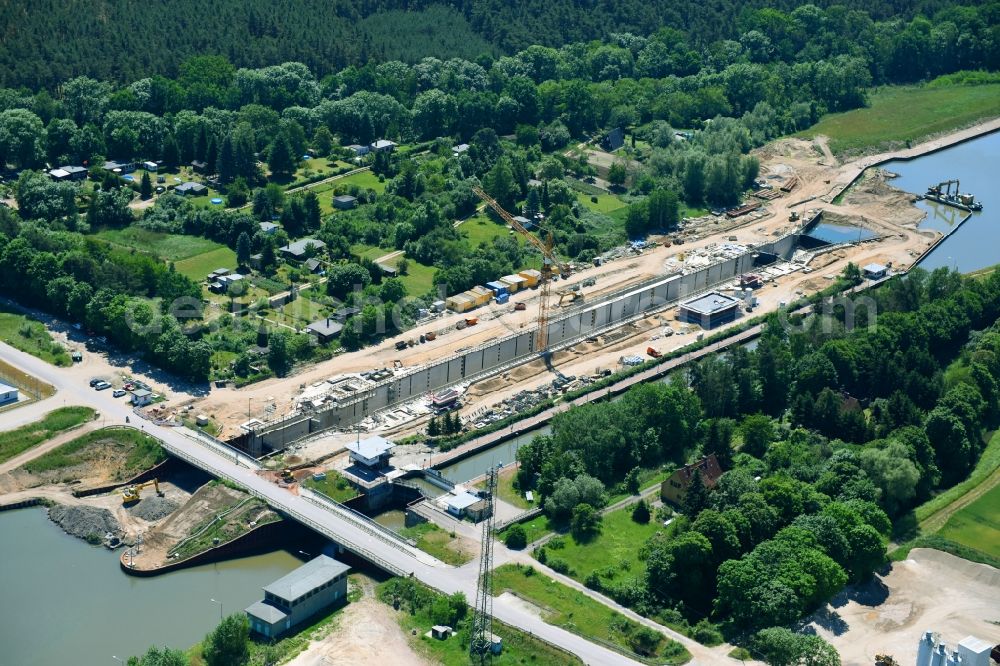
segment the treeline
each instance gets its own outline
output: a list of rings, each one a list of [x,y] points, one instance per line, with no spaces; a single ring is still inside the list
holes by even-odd
[[[580,536],[601,529],[591,516],[605,501],[606,489],[636,493],[644,470],[714,453],[725,472],[713,490],[696,473],[681,506],[684,515],[640,547],[646,575],[619,578],[595,572],[585,582],[646,614],[674,614],[693,623],[707,617],[741,633],[794,622],[816,608],[847,582],[862,580],[885,560],[885,544],[894,522],[932,495],[967,476],[984,448],[984,433],[997,424],[1000,365],[1000,276],[974,280],[940,269],[928,274],[918,269],[874,291],[858,315],[858,328],[849,331],[844,322],[853,315],[840,305],[827,317],[811,315],[784,325],[772,319],[754,350],[739,347],[706,359],[667,382],[637,386],[615,402],[588,404],[555,417],[552,432],[519,450],[518,487],[536,489],[548,515]],[[552,566],[562,567],[557,550],[537,553]],[[867,310],[878,313],[877,324],[863,329]],[[649,521],[649,512],[637,509],[632,519]]]
[[[828,3],[798,7],[788,3],[759,0],[748,4],[629,0],[611,3],[474,0],[439,3],[406,0],[372,3],[351,0],[333,4],[319,0],[238,3],[228,0],[207,6],[190,0],[144,4],[128,12],[114,12],[113,5],[97,0],[71,5],[50,0],[37,3],[15,0],[0,5],[0,24],[7,27],[0,54],[0,83],[10,86],[51,87],[78,74],[120,82],[150,76],[174,76],[188,53],[220,53],[241,67],[258,67],[287,60],[301,61],[324,77],[346,66],[399,60],[414,62],[425,56],[454,56],[485,61],[536,45],[559,47],[630,32],[640,34],[662,31],[670,35],[665,48],[634,58],[647,67],[688,67],[729,48],[727,40],[746,42],[759,58],[779,57],[786,60],[816,47],[842,54],[864,51],[877,57],[879,71],[919,78],[962,65],[979,68],[996,55],[995,25],[950,3],[934,5],[933,11],[916,2]],[[679,32],[690,35],[690,42],[671,49]],[[919,25],[905,25],[921,9],[927,17]],[[612,73],[620,66],[613,53],[606,63]],[[963,36],[958,49],[951,47],[958,34]]]

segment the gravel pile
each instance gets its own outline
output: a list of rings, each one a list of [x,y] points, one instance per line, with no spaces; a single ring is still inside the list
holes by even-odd
[[[129,509],[130,513],[134,516],[144,520],[152,522],[160,520],[168,516],[176,510],[179,506],[177,503],[168,499],[154,495],[144,498]]]
[[[49,518],[69,534],[78,538],[97,537],[103,539],[107,533],[120,533],[120,527],[112,512],[104,508],[81,506],[68,506],[58,505],[49,509]]]

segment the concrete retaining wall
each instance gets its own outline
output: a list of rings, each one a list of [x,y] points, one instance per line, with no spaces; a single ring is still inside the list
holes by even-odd
[[[416,371],[404,377],[392,378],[376,386],[364,396],[345,403],[334,404],[309,416],[302,415],[269,424],[257,432],[257,440],[271,448],[280,449],[311,433],[337,427],[345,428],[355,424],[374,412],[456,383],[474,381],[505,368],[532,360],[536,356],[534,331],[514,333]],[[722,261],[684,275],[679,274],[655,279],[630,289],[608,295],[550,321],[548,325],[548,341],[551,349],[566,346],[603,330],[666,307],[751,270],[761,257],[772,256],[788,259],[797,247],[798,234],[791,234],[736,257]]]

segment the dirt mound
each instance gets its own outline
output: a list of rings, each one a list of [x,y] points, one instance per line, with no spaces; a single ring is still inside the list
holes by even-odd
[[[159,496],[150,496],[143,499],[133,506],[129,508],[130,513],[136,517],[150,522],[154,522],[162,519],[168,516],[176,510],[179,506],[176,502]]]
[[[120,533],[120,526],[111,511],[103,508],[80,506],[69,506],[57,505],[49,509],[48,517],[70,535],[80,538],[85,538],[95,536],[102,538],[108,533]]]

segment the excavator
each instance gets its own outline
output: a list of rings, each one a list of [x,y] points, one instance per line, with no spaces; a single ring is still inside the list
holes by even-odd
[[[140,501],[140,491],[145,487],[153,486],[157,495],[163,497],[163,492],[159,490],[158,480],[154,478],[148,481],[123,487],[121,490],[123,499],[123,504],[128,504],[134,502]]]

